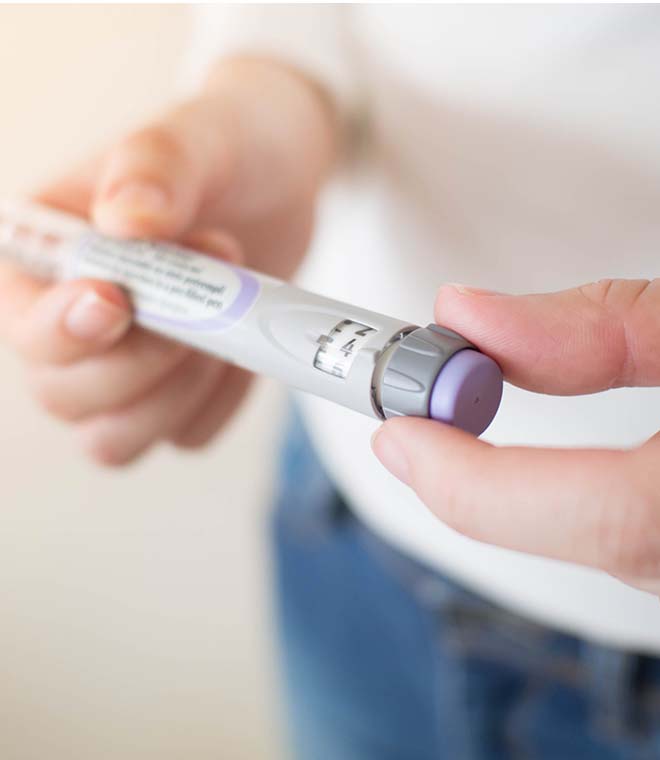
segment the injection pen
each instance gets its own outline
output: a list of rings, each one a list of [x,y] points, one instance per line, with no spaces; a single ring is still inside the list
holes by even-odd
[[[57,279],[94,278],[119,284],[129,293],[134,309],[134,321],[140,326],[260,374],[275,377],[290,386],[319,396],[378,419],[409,415],[435,419],[479,435],[488,427],[498,409],[502,392],[502,374],[498,365],[458,334],[435,324],[422,327],[309,292],[266,275],[233,265],[171,243],[136,240],[118,240],[100,235],[82,220],[31,202],[0,202],[0,258],[9,258],[39,276]]]

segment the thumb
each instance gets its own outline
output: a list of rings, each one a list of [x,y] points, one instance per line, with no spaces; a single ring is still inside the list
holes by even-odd
[[[129,135],[112,148],[103,161],[92,205],[92,219],[103,233],[120,237],[149,237],[172,238],[181,236],[193,225],[203,201],[204,194],[212,176],[215,190],[229,181],[229,152],[216,135],[211,135],[211,127],[202,102],[190,101],[151,125]]]
[[[660,340],[660,279],[652,280],[604,280],[568,290],[549,294],[512,296],[453,285],[442,286],[437,297],[435,312],[436,321],[462,334],[498,362],[509,382],[533,391],[563,395],[590,393],[615,387],[660,385],[660,354],[657,350]]]
[[[658,577],[658,549],[660,538],[656,472],[657,448],[651,443],[633,452],[598,449],[553,449],[492,446],[462,431],[431,420],[409,417],[389,419],[375,433],[372,443],[374,453],[390,472],[412,488],[431,511],[452,528],[474,539],[515,550],[598,567],[622,575]]]

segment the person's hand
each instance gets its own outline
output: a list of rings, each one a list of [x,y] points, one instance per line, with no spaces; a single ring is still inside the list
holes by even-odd
[[[374,435],[373,448],[383,465],[412,488],[435,515],[454,529],[475,539],[513,549],[600,568],[643,589],[660,594],[660,434],[633,450],[572,450],[492,446],[461,431],[433,421],[411,418],[398,418],[385,422]],[[546,295],[508,296],[448,285],[440,290],[436,304],[435,321],[459,332],[499,363],[510,383],[538,392],[559,395],[591,393],[619,386],[660,386],[660,280],[646,281],[605,280],[568,291]]]
[[[221,64],[213,71],[203,92],[123,140],[38,194],[39,201],[92,220],[103,233],[117,236],[178,239],[193,247],[285,278],[292,272],[306,248],[311,231],[315,197],[335,150],[335,126],[330,104],[299,74],[267,61],[238,59]],[[76,425],[88,451],[101,462],[114,465],[130,462],[160,439],[189,447],[206,443],[236,408],[248,387],[248,373],[131,326],[131,307],[121,290],[107,283],[84,281],[47,285],[4,265],[0,269],[0,335],[25,358],[34,395],[49,412]]]

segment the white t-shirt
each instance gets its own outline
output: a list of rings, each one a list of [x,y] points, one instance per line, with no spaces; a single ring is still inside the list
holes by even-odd
[[[323,200],[316,239],[299,279],[310,289],[420,324],[431,322],[436,288],[442,282],[458,282],[510,292],[551,291],[606,277],[652,277],[660,274],[660,12],[657,6],[586,5],[528,6],[421,5],[283,6],[218,6],[204,9],[189,63],[192,72],[215,56],[239,51],[277,56],[297,64],[327,87],[348,119],[361,121],[366,138],[359,163],[343,171]],[[556,627],[614,645],[660,654],[660,602],[602,573],[481,544],[456,534],[430,515],[413,494],[383,469],[370,452],[369,440],[375,421],[307,396],[302,401],[313,440],[326,467],[358,515],[385,539],[509,608]],[[660,428],[660,389],[623,389],[586,397],[560,398],[536,395],[507,385],[500,413],[484,438],[495,443],[574,446],[628,446],[642,441]]]

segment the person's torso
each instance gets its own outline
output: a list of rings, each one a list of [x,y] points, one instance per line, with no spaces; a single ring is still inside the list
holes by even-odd
[[[355,6],[350,10],[353,57],[364,87],[368,119],[369,161],[339,179],[325,201],[317,240],[300,280],[314,290],[423,325],[432,320],[435,292],[441,282],[459,282],[510,292],[550,291],[606,277],[655,277],[660,256],[660,9],[650,6]],[[656,600],[597,572],[481,545],[453,533],[429,515],[409,490],[394,481],[371,455],[368,441],[374,422],[310,397],[302,400],[314,441],[325,463],[356,511],[375,529],[390,540],[515,609],[567,629],[623,645],[660,652],[660,609]],[[660,389],[624,389],[587,397],[554,399],[507,387],[499,415],[484,438],[500,444],[628,446],[647,438],[660,426]]]

